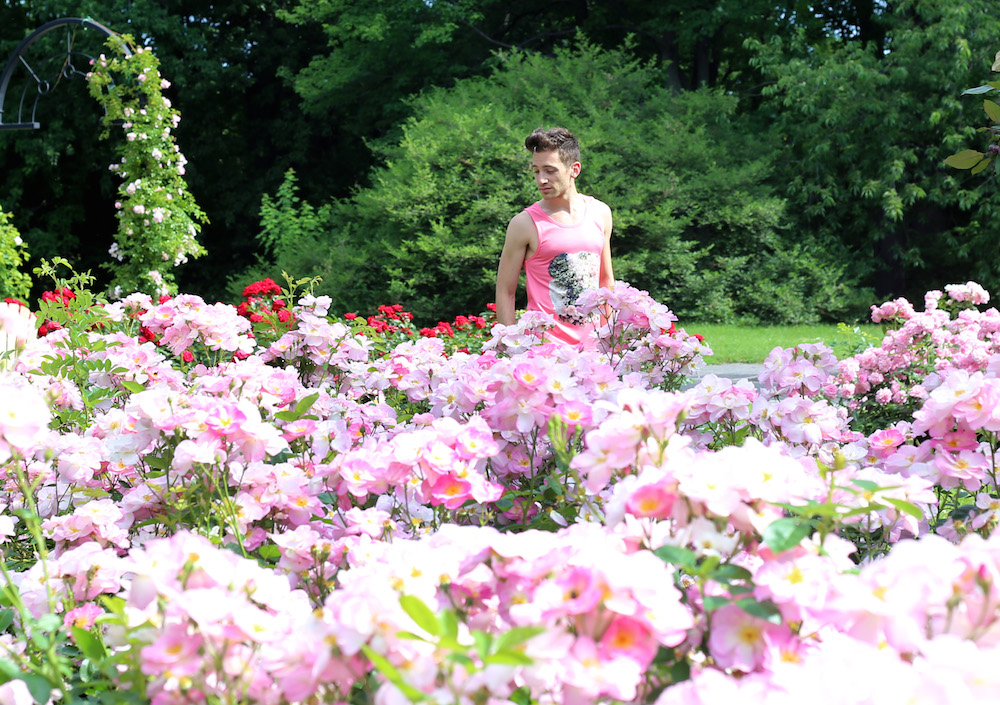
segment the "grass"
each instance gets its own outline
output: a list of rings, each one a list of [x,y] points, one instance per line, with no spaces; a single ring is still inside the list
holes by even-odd
[[[882,338],[882,328],[877,325],[864,325],[851,328],[851,332],[841,332],[836,324],[823,325],[767,326],[752,327],[718,324],[702,324],[685,322],[683,326],[688,333],[697,333],[703,335],[714,354],[705,358],[708,364],[745,363],[762,363],[774,347],[790,348],[800,343],[812,343],[823,342],[832,347],[838,356],[853,354],[855,347],[867,340],[876,343]]]

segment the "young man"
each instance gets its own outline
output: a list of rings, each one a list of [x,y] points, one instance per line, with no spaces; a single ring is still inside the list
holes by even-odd
[[[577,296],[586,289],[612,286],[614,281],[610,249],[612,214],[608,206],[594,198],[578,193],[575,182],[581,171],[579,143],[567,129],[558,127],[549,130],[537,129],[525,139],[525,146],[532,154],[532,168],[541,199],[518,214],[510,221],[498,268],[496,290],[497,319],[503,325],[515,324],[515,298],[521,267],[526,271],[527,309],[547,312],[555,317],[558,326],[550,332],[553,338],[574,345],[585,343],[593,322],[577,314],[574,307]]]

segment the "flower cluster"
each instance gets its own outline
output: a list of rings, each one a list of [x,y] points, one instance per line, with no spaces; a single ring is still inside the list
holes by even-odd
[[[115,35],[108,39],[109,55],[101,54],[93,63],[87,77],[90,94],[105,107],[104,126],[109,127],[119,122],[125,135],[120,147],[121,160],[108,168],[122,180],[116,205],[119,229],[110,253],[114,261],[112,289],[118,293],[140,290],[150,294],[173,294],[176,290],[171,269],[206,252],[195,238],[206,218],[188,189],[184,178],[186,161],[172,133],[179,123],[180,114],[161,92],[171,84],[159,73],[159,62],[149,49],[134,45],[131,36]]]
[[[668,389],[702,360],[703,342],[677,328],[669,310],[622,284],[584,304],[607,316],[591,348],[581,350],[545,341],[546,316],[526,314],[516,326],[493,326],[482,350],[455,351],[441,338],[416,335],[386,346],[388,330],[329,316],[329,299],[307,295],[287,306],[290,327],[268,341],[252,337],[246,314],[190,295],[159,299],[137,293],[98,309],[85,289],[42,306],[97,311],[98,318],[66,314],[61,330],[24,342],[11,369],[0,374],[0,537],[6,558],[8,626],[0,641],[10,680],[40,703],[129,691],[140,701],[161,704],[234,701],[277,705],[314,702],[579,703],[618,701],[728,703],[739,697],[801,703],[818,682],[831,702],[850,701],[844,667],[874,683],[880,668],[889,694],[939,694],[948,683],[973,703],[996,684],[987,676],[965,680],[995,657],[1000,610],[1000,510],[996,482],[1000,354],[971,370],[955,352],[921,379],[926,393],[915,413],[872,431],[859,431],[840,378],[855,362],[818,345],[773,352],[756,385],[707,376],[685,392]],[[246,296],[271,307],[276,288],[264,280]],[[387,325],[409,325],[402,309],[388,306],[378,313]],[[953,320],[989,322],[996,314],[965,308]]]
[[[260,337],[262,343],[272,342],[294,326],[294,315],[289,309],[280,287],[269,277],[246,286],[243,291],[244,300],[236,306],[237,313],[252,323],[255,337]]]

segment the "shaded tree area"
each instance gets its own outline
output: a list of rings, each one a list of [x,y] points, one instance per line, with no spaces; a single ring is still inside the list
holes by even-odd
[[[319,34],[277,19],[281,3],[120,0],[69,3],[57,1],[0,4],[0,54],[5,58],[27,34],[53,18],[68,16],[92,17],[116,31],[133,35],[138,43],[150,46],[161,60],[161,72],[172,84],[166,93],[183,115],[175,136],[189,162],[186,175],[191,189],[211,220],[201,237],[210,254],[177,270],[181,288],[215,298],[224,296],[224,281],[234,266],[246,266],[252,259],[261,194],[278,188],[284,170],[293,165],[309,173],[308,192],[319,198],[346,191],[354,181],[330,165],[340,137],[337,126],[302,115],[294,89],[279,76],[280,68],[306,62]],[[0,201],[14,216],[35,257],[66,256],[82,268],[96,270],[105,262],[114,230],[114,182],[107,168],[114,154],[110,144],[98,141],[100,109],[88,96],[82,76],[60,84],[39,102],[38,116],[43,128],[36,132],[0,132],[0,168],[5,175]],[[57,54],[67,35],[57,31],[41,40],[26,57],[32,62]],[[77,31],[76,47],[94,56],[102,51],[100,35]],[[7,111],[20,95],[20,85],[8,97]],[[87,71],[85,60],[77,68]]]
[[[975,276],[988,286],[1000,283],[1000,266],[980,254],[989,244],[991,178],[954,173],[940,163],[946,155],[976,141],[977,105],[957,96],[986,78],[1000,28],[992,5],[984,0],[953,3],[946,0],[700,1],[566,0],[540,4],[519,0],[347,0],[262,2],[3,0],[0,4],[0,56],[5,57],[30,30],[57,16],[90,16],[153,47],[172,86],[167,92],[184,117],[176,136],[189,161],[188,182],[210,220],[201,237],[210,255],[177,271],[181,288],[212,299],[228,297],[247,276],[277,276],[284,265],[320,274],[343,307],[367,311],[395,296],[429,315],[493,296],[488,284],[504,222],[533,195],[517,168],[519,133],[556,120],[547,108],[565,101],[565,89],[533,83],[520,93],[496,78],[516,60],[578,61],[568,50],[584,35],[588,47],[641,67],[644,84],[632,98],[639,113],[656,104],[669,119],[648,115],[641,130],[622,113],[585,103],[559,109],[572,128],[596,141],[591,191],[622,207],[621,274],[630,273],[678,309],[707,318],[780,320],[788,301],[801,300],[803,267],[839,276],[839,305],[815,308],[809,314],[834,318],[865,297],[865,287],[900,296]],[[82,87],[66,84],[43,100],[40,133],[0,133],[0,205],[10,212],[36,257],[61,254],[90,269],[103,264],[114,227],[109,145],[96,140],[98,114]],[[630,159],[645,159],[652,184],[678,180],[694,212],[665,186],[637,206],[622,195]],[[470,176],[491,184],[487,211],[481,199],[442,199],[436,189],[454,187]],[[476,282],[456,297],[425,281],[432,271],[444,281]],[[424,265],[445,253],[446,244],[464,265],[449,273]],[[460,148],[420,146],[419,139],[445,139],[450,128]],[[447,159],[475,164],[448,177]],[[683,141],[669,131],[678,125],[699,136]],[[618,144],[611,137],[615,119],[623,126]],[[683,277],[669,267],[682,262],[691,267]],[[823,278],[807,297],[834,285]],[[582,74],[569,79],[584,83],[601,78]],[[746,291],[739,303],[728,292]],[[519,96],[513,104],[497,91]]]

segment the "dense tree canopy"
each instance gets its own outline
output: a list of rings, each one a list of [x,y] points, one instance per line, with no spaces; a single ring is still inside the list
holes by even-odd
[[[846,301],[835,284],[840,267],[811,248],[807,239],[787,235],[784,206],[767,182],[774,165],[768,137],[748,139],[745,120],[735,116],[736,99],[712,88],[678,95],[657,82],[659,72],[622,51],[605,51],[585,43],[571,49],[557,49],[553,57],[517,52],[501,54],[497,69],[488,77],[463,79],[450,88],[427,91],[413,103],[413,116],[403,125],[401,138],[377,145],[381,166],[372,173],[371,184],[329,211],[332,240],[317,250],[335,253],[341,243],[357,258],[349,289],[320,287],[350,309],[381,297],[400,302],[424,320],[479,311],[492,299],[494,278],[507,220],[537,198],[522,140],[544,116],[547,125],[572,125],[585,150],[578,188],[614,205],[616,223],[613,244],[617,276],[647,290],[685,315],[718,320],[807,320]],[[317,251],[316,242],[292,240],[273,249],[280,262],[296,251],[307,274],[328,275],[324,257],[309,268],[307,253]],[[276,230],[293,231],[312,218],[308,209]]]
[[[36,27],[58,16],[89,16],[152,47],[173,85],[167,93],[183,117],[176,136],[189,160],[189,183],[210,221],[202,233],[208,256],[177,271],[180,287],[219,299],[251,273],[280,276],[279,264],[321,274],[342,305],[365,309],[400,297],[430,312],[440,305],[474,306],[485,294],[505,221],[532,196],[515,165],[522,130],[564,120],[592,144],[585,186],[619,211],[618,270],[693,316],[786,320],[790,301],[817,302],[804,316],[840,317],[864,285],[900,295],[975,276],[994,287],[1000,267],[983,253],[996,213],[988,197],[994,177],[949,170],[941,160],[963,146],[975,146],[982,105],[958,95],[987,78],[1000,26],[988,0],[798,1],[603,0],[538,4],[522,0],[374,0],[367,2],[140,0],[0,0],[0,59]],[[0,201],[36,257],[66,256],[86,270],[105,263],[114,227],[111,145],[97,141],[99,110],[87,97],[82,81],[66,80],[40,103],[40,132],[0,132]],[[502,78],[566,54],[582,32],[592,52],[615,58],[618,86],[602,86],[583,64],[562,74],[588,91],[540,93],[540,76],[526,77],[534,90],[517,91]],[[484,199],[444,198],[440,189],[468,188],[470,177],[487,185]],[[627,154],[642,156],[645,195],[636,192]],[[802,273],[811,268],[823,274],[809,290]],[[616,103],[613,110],[593,101],[600,94]],[[459,282],[451,296],[439,283]],[[638,127],[658,119],[652,134]],[[290,168],[298,180],[281,184]]]
[[[943,159],[970,136],[969,119],[962,116],[979,106],[958,100],[962,89],[981,83],[1000,36],[1000,21],[991,2],[972,0],[962,3],[915,1],[896,2],[879,19],[878,42],[864,37],[831,38],[821,44],[809,43],[804,33],[752,43],[755,64],[770,81],[758,113],[783,140],[788,179],[784,193],[802,228],[855,255],[857,272],[873,280],[882,295],[939,286],[947,280],[983,279],[995,282],[1000,270],[993,258],[976,257],[992,236],[985,224],[996,220],[997,212],[982,178],[973,178],[944,166]]]

